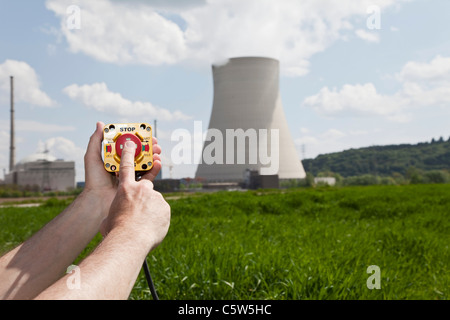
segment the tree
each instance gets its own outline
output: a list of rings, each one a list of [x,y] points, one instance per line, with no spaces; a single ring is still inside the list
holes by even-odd
[[[307,187],[311,187],[314,186],[314,175],[312,173],[308,172],[307,171],[306,176],[305,180],[306,184]]]
[[[427,183],[446,183],[447,181],[447,176],[445,172],[441,170],[435,170],[427,172],[424,175],[424,182]]]
[[[423,177],[422,172],[418,169],[414,167],[409,167],[406,172],[406,176],[409,180],[411,184],[415,184],[422,183],[423,181]]]

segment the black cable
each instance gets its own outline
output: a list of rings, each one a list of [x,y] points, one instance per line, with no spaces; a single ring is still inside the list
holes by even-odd
[[[157,294],[152,280],[147,262],[147,261],[145,258],[143,265],[144,272],[146,276],[147,282],[151,293],[154,300],[159,300],[159,298]]]

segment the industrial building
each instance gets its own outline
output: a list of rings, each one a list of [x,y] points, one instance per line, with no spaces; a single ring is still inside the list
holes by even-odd
[[[279,61],[271,58],[257,57],[240,57],[230,59],[224,64],[212,66],[214,89],[214,97],[207,138],[203,146],[203,160],[197,167],[196,178],[205,181],[228,182],[226,181],[242,182],[248,169],[253,172],[257,171],[261,175],[278,175],[279,180],[290,179],[302,179],[307,177],[294,145],[284,113],[279,90]],[[225,160],[219,161],[205,161],[205,153],[211,152],[213,143],[215,149],[211,157],[216,159],[217,154],[223,154]],[[227,139],[220,150],[216,149],[219,135],[225,138],[233,138],[231,142]]]
[[[41,191],[66,191],[75,188],[75,162],[71,161],[64,161],[60,159],[57,159],[46,152],[47,153],[36,153],[28,156],[15,165],[13,171],[5,175],[5,183],[18,185],[24,187],[35,188]]]
[[[10,96],[11,107],[10,130],[10,148],[9,173],[5,175],[5,184],[16,185],[41,191],[66,191],[75,188],[75,163],[72,161],[65,161],[61,159],[57,159],[47,152],[31,154],[16,164],[15,157],[15,136],[14,127],[15,123],[14,118],[14,79],[11,75],[10,80],[11,93]]]

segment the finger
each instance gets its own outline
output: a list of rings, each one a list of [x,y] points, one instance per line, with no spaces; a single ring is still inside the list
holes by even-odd
[[[153,161],[157,160],[161,161],[161,157],[160,154],[153,154]]]
[[[153,182],[160,171],[162,167],[161,161],[158,159],[156,159],[156,155],[154,155],[154,159],[153,166],[150,171],[146,172],[142,177],[142,179],[145,179]]]
[[[135,174],[134,159],[136,147],[135,143],[131,141],[126,141],[126,142],[122,151],[120,166],[120,175],[119,177],[120,183],[127,182],[135,181]]]
[[[104,124],[100,121],[96,123],[96,128],[95,132],[91,135],[85,156],[85,158],[90,160],[93,161],[102,161],[101,156],[101,144],[103,136],[103,130]]]
[[[155,145],[158,143],[158,139],[157,138],[153,136],[152,139],[152,144]]]
[[[160,154],[162,150],[161,151],[161,147],[157,144],[153,144],[152,148],[153,154]]]

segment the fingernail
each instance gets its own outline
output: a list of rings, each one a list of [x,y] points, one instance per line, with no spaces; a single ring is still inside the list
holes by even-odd
[[[125,146],[129,148],[134,148],[134,149],[136,148],[136,144],[134,142],[130,141],[126,141]]]

